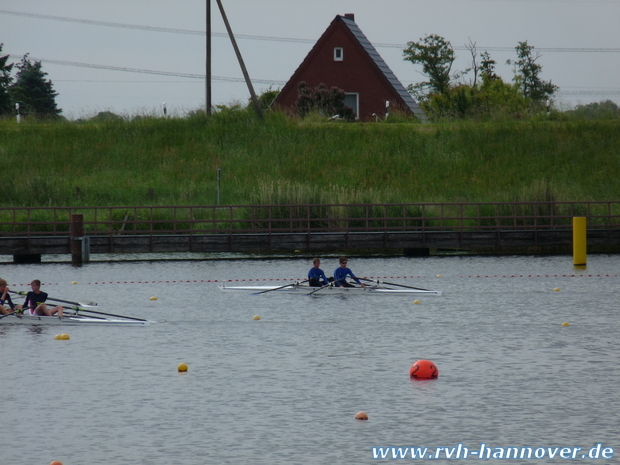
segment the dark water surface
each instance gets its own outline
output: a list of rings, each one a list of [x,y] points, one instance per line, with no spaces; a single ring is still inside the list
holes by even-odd
[[[620,463],[620,291],[620,256],[591,254],[586,270],[573,269],[571,256],[531,257],[456,257],[351,259],[349,265],[358,275],[443,291],[444,296],[419,298],[419,305],[409,296],[365,296],[232,295],[218,291],[216,280],[236,279],[285,284],[284,278],[303,278],[311,265],[309,259],[92,263],[77,269],[68,264],[2,265],[0,273],[17,290],[27,290],[31,279],[40,278],[51,297],[99,302],[99,310],[159,321],[148,327],[0,327],[0,431],[0,464],[45,465],[60,459],[65,465],[128,464],[152,465],[249,464],[373,464],[372,447],[455,447],[460,443],[474,451],[484,442],[488,447],[580,447],[587,451],[599,443],[618,451],[612,459],[576,460],[582,463]],[[410,381],[409,368],[418,359],[431,359],[440,368],[439,380]],[[507,461],[511,463],[567,463],[547,456],[540,459]],[[338,263],[327,258],[322,265],[329,276]],[[369,421],[354,420],[356,412],[367,411]],[[68,342],[53,339],[61,331],[71,334]],[[177,365],[187,363],[190,371],[179,375]],[[425,460],[437,463],[452,462],[441,458]],[[465,463],[480,462],[471,455]]]

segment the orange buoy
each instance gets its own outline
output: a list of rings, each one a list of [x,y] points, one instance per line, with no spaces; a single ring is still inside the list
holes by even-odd
[[[355,415],[355,419],[362,420],[368,420],[368,416],[365,412],[361,411]]]
[[[426,360],[417,360],[411,367],[409,371],[410,378],[417,379],[434,379],[438,378],[439,373],[436,365],[432,361]]]
[[[53,461],[49,464],[52,465],[63,465],[62,462],[58,461],[54,460],[56,461]]]

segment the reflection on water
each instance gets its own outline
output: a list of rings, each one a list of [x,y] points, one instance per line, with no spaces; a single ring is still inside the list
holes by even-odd
[[[409,296],[367,296],[229,295],[217,290],[217,280],[285,282],[287,278],[303,279],[311,262],[297,259],[276,260],[94,263],[76,269],[69,264],[3,265],[2,277],[16,285],[40,278],[51,297],[99,302],[101,311],[164,322],[145,327],[67,328],[0,327],[2,413],[0,425],[5,433],[0,444],[1,463],[45,464],[57,459],[69,464],[156,464],[200,465],[208,463],[321,464],[373,463],[372,446],[467,446],[474,450],[483,442],[493,447],[562,446],[590,448],[599,443],[618,449],[620,407],[618,358],[618,257],[603,255],[590,257],[587,270],[574,270],[570,257],[442,257],[350,260],[350,267],[361,276],[376,276],[409,285],[445,291],[442,297],[424,297],[418,306]],[[411,381],[408,374],[411,363],[424,358],[436,362],[441,376],[435,381]],[[328,274],[338,265],[335,259],[323,259],[323,267]],[[70,341],[54,340],[56,332],[70,332]],[[363,423],[353,418],[362,409],[370,418]],[[181,361],[190,366],[186,375],[176,372]]]

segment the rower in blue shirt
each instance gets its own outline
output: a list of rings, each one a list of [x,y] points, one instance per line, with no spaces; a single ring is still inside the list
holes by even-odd
[[[316,287],[326,286],[329,284],[329,280],[321,269],[319,268],[320,264],[320,258],[313,258],[313,267],[308,271],[309,286]]]
[[[348,275],[357,282],[361,287],[366,287],[366,285],[361,283],[360,281],[347,266],[348,261],[346,257],[340,257],[339,260],[340,266],[334,272],[334,282],[336,286],[343,287],[356,287],[345,280]]]

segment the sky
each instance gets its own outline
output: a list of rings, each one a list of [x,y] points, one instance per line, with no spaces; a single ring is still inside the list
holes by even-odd
[[[620,104],[620,0],[311,0],[221,0],[256,92],[281,88],[292,75],[336,15],[353,14],[358,25],[404,86],[425,80],[420,66],[403,60],[403,50],[409,41],[416,42],[431,34],[439,34],[451,43],[458,55],[452,70],[461,71],[471,66],[471,56],[465,45],[474,43],[478,52],[488,51],[497,64],[498,75],[510,82],[515,72],[505,61],[516,58],[515,47],[526,40],[540,56],[537,62],[542,65],[541,79],[550,80],[561,88],[553,103],[558,108],[569,109],[576,105],[611,100]],[[4,43],[2,55],[11,55],[9,62],[18,62],[27,52],[32,60],[40,61],[57,94],[56,101],[64,116],[71,119],[93,116],[104,110],[124,115],[163,114],[164,104],[169,115],[182,115],[194,110],[205,110],[206,0],[1,0],[0,5],[0,43]],[[216,2],[212,0],[212,100],[215,105],[246,104],[250,96]]]

